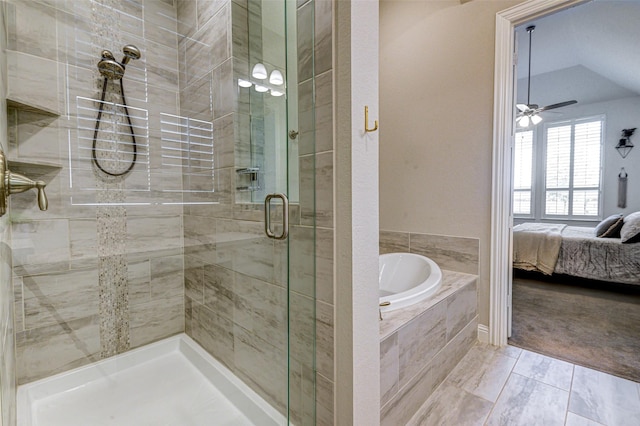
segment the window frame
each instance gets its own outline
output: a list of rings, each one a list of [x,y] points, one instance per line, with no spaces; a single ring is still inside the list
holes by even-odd
[[[536,173],[540,173],[541,181],[542,185],[539,197],[540,213],[539,218],[545,220],[582,221],[601,220],[603,209],[603,183],[604,153],[604,139],[606,132],[606,116],[601,114],[544,123],[544,131],[542,136],[541,151],[542,165],[540,169],[536,169]],[[573,184],[574,177],[575,129],[575,125],[595,121],[601,121],[600,136],[600,161],[598,187],[575,187]],[[556,127],[566,126],[571,125],[571,134],[569,184],[567,188],[548,188],[546,180],[547,176],[547,144],[548,146],[547,133],[549,128]],[[573,193],[577,190],[594,190],[596,188],[598,192],[598,211],[596,215],[577,215],[573,214]],[[546,214],[546,195],[548,190],[569,191],[568,211],[567,215]]]
[[[513,135],[512,164],[513,164],[511,177],[512,187],[511,209],[513,218],[517,220],[523,219],[532,220],[551,221],[549,220],[568,222],[572,221],[581,222],[598,221],[602,219],[604,204],[603,193],[605,158],[606,114],[601,114],[592,115],[554,121],[544,122],[542,126],[534,126],[530,128],[516,129]],[[598,214],[593,216],[572,214],[573,191],[597,189],[593,187],[573,187],[573,181],[575,134],[575,124],[596,121],[601,121],[599,182],[597,188],[598,194]],[[546,214],[546,194],[548,189],[546,184],[547,172],[547,133],[549,128],[571,125],[570,174],[570,184],[568,188],[557,188],[557,190],[569,190],[569,215],[552,215]],[[515,214],[515,194],[520,191],[515,188],[515,150],[517,133],[532,131],[532,155],[531,208],[529,214]]]

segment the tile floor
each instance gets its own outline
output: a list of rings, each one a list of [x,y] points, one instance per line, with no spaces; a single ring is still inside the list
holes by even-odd
[[[414,426],[439,425],[463,426],[470,425],[551,426],[556,425],[579,426],[607,426],[640,425],[640,383],[631,381],[511,346],[499,348],[477,343],[407,424]]]

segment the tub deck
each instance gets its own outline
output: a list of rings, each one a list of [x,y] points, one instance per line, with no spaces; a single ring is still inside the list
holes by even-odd
[[[450,271],[446,270],[442,270],[442,283],[438,291],[425,300],[421,301],[417,303],[400,309],[382,313],[383,320],[380,323],[380,339],[381,341],[402,327],[416,317],[438,303],[444,300],[459,289],[471,283],[478,278],[476,275]]]

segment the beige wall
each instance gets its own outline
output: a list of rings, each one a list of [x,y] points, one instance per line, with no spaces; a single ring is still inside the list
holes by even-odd
[[[502,1],[474,1],[462,4],[457,0],[443,0],[426,2],[380,1],[380,229],[478,238],[480,243],[479,286],[479,324],[488,325],[489,309],[489,286],[493,96],[495,24],[495,13],[522,2],[518,0]]]

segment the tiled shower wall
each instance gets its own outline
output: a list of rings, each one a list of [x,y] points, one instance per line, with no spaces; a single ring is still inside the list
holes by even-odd
[[[0,218],[0,349],[0,410],[1,414],[0,425],[10,426],[16,423],[16,392],[15,369],[15,340],[13,318],[13,298],[11,260],[11,239],[9,218],[6,214]],[[7,65],[5,55],[0,55],[0,135],[7,135],[6,120]],[[7,42],[6,35],[4,5],[0,3],[0,52],[4,51]],[[0,145],[4,150],[7,146],[7,142],[3,136]]]
[[[113,0],[44,2],[7,0],[9,81],[10,167],[33,178],[45,180],[50,209],[44,212],[37,209],[34,190],[11,196],[11,210],[18,383],[23,383],[88,363],[165,337],[184,330],[182,198],[182,176],[179,167],[175,172],[162,164],[163,116],[178,116],[178,55],[176,11],[171,1],[155,0],[117,1]],[[127,65],[124,85],[136,128],[140,156],[133,172],[124,179],[106,179],[94,171],[86,154],[93,128],[102,81],[96,67],[102,49],[110,49],[119,61],[123,45],[132,43],[142,50],[142,58]],[[109,84],[107,99],[118,97],[119,88]],[[125,206],[95,206],[103,201],[117,201]]]
[[[186,323],[186,331],[270,401],[282,409],[287,384],[275,386],[286,373],[286,289],[286,246],[263,237],[261,209],[236,192],[236,167],[247,166],[250,124],[247,99],[236,94],[235,76],[247,72],[248,37],[244,31],[251,15],[247,1],[176,1],[175,7],[171,0],[22,2],[8,1],[10,29],[9,52],[11,145],[8,149],[15,169],[48,182],[49,212],[38,211],[33,191],[12,196],[15,311],[19,382],[25,382],[94,361],[104,354],[100,337],[105,315],[100,303],[101,284],[123,283],[122,276],[103,277],[100,259],[126,259],[119,272],[126,271],[127,300],[119,301],[125,308],[130,348],[182,331]],[[314,347],[306,331],[313,327],[313,288],[309,279],[315,273],[316,355],[316,411],[318,424],[333,424],[334,363],[333,336],[333,192],[332,1],[298,2],[300,122],[300,206],[292,205],[291,262],[302,267],[292,270],[294,331],[291,344],[302,349],[292,352],[292,406],[296,417],[309,412],[314,405],[309,356]],[[149,204],[102,210],[90,205],[100,197],[90,190],[95,179],[88,161],[78,161],[80,141],[86,132],[78,123],[80,99],[98,97],[101,80],[95,68],[102,47],[112,50],[117,57],[125,43],[133,43],[142,49],[142,59],[130,62],[124,82],[130,106],[146,111],[149,166],[123,182],[106,182],[122,200]],[[210,122],[216,138],[215,175],[215,204],[188,204],[183,208],[179,202],[196,203],[204,201],[197,192],[211,182],[210,176],[193,173],[184,162],[185,175],[162,166],[159,147],[163,145],[163,125],[169,115],[182,124],[188,119]],[[315,27],[315,44],[308,32]],[[110,19],[96,20],[104,12]]]

